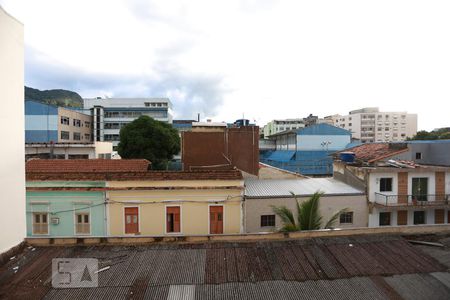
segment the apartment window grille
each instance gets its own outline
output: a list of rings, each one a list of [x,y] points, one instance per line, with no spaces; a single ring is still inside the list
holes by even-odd
[[[274,227],[275,225],[275,215],[261,215],[261,227]]]
[[[340,224],[352,224],[353,222],[353,212],[343,212],[345,213],[341,213],[339,218],[340,222]]]
[[[61,116],[61,124],[64,125],[68,125],[70,124],[70,120],[69,117]]]
[[[392,186],[393,178],[380,178],[380,192],[392,192]]]
[[[61,131],[61,139],[64,140],[69,140],[70,138],[70,133],[66,131]]]

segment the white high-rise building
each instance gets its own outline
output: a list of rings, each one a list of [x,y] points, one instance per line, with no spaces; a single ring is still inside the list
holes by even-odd
[[[292,130],[305,127],[305,123],[303,119],[304,118],[298,118],[296,119],[281,119],[273,120],[268,123],[265,125],[263,130],[264,134],[264,138],[268,138],[267,137],[280,132],[287,130]]]
[[[25,184],[25,163],[24,159],[25,151],[25,139],[24,132],[25,128],[24,103],[24,29],[23,24],[10,15],[0,6],[0,97],[4,113],[0,119],[0,125],[4,130],[2,131],[4,142],[0,150],[0,173],[2,193],[0,200],[0,209],[3,213],[0,219],[0,254],[22,242],[26,234]]]
[[[340,127],[352,131],[352,138],[360,139],[362,143],[371,142],[393,142],[406,140],[406,138],[414,136],[417,132],[417,114],[409,114],[406,112],[380,112],[378,107],[373,107],[369,108],[364,108],[348,112],[350,114],[345,116],[339,115],[334,115],[326,117],[325,119],[330,120],[334,126]]]
[[[172,104],[168,98],[106,98],[96,97],[98,98],[84,99],[84,109],[90,111],[93,117],[93,141],[109,141],[113,142],[113,148],[118,145],[120,138],[119,134],[122,127],[131,122],[142,115],[146,115],[156,120],[166,122],[171,124],[173,119]]]

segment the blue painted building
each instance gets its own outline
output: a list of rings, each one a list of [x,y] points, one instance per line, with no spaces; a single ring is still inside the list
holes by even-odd
[[[25,143],[92,143],[92,116],[82,113],[79,109],[60,107],[29,100],[25,100]]]
[[[58,107],[33,101],[27,100],[25,103],[25,143],[51,142],[58,142]]]
[[[345,149],[351,142],[351,132],[347,130],[327,124],[319,124],[295,130],[290,130],[278,133],[269,137],[271,140],[275,141],[275,151],[261,151],[260,156],[261,162],[283,169],[309,176],[332,176],[333,172],[332,166],[333,162],[331,155],[334,152]]]

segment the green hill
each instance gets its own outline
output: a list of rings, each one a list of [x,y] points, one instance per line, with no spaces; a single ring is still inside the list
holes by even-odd
[[[76,107],[80,108],[83,107],[83,100],[80,95],[75,92],[67,90],[59,89],[47,90],[43,90],[43,91],[25,86],[25,100],[33,100],[44,103],[59,106],[72,107]]]

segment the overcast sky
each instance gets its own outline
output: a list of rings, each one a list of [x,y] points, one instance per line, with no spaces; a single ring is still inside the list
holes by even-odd
[[[0,0],[0,5],[25,24],[25,84],[38,89],[64,88],[78,92],[82,97],[109,96],[132,97],[168,97],[173,101],[175,118],[195,118],[197,112],[216,121],[232,121],[243,116],[262,125],[274,118],[304,117],[311,113],[322,116],[339,113],[346,114],[351,110],[369,106],[377,106],[386,111],[406,111],[419,114],[419,129],[431,129],[450,125],[450,1],[378,0],[332,1],[212,0],[122,0]]]

